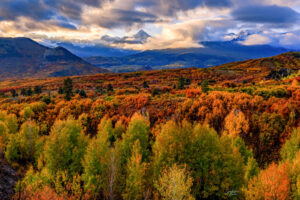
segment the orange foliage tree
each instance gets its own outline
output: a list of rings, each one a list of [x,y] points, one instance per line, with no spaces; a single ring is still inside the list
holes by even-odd
[[[290,191],[289,168],[288,163],[284,163],[279,165],[273,163],[266,169],[261,171],[261,172],[258,176],[251,179],[250,180],[248,184],[248,188],[245,191],[245,195],[247,200],[251,200],[255,199],[260,200],[272,200],[276,199],[285,200],[290,199],[289,193]]]

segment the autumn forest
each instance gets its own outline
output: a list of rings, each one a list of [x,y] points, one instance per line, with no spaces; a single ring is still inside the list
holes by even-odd
[[[222,199],[271,200],[300,199],[300,83],[299,70],[300,66],[299,53],[291,52],[274,57],[234,63],[203,69],[194,68],[135,72],[129,73],[110,73],[93,75],[53,78],[8,80],[0,82],[0,163],[9,167],[14,172],[11,199],[123,199],[127,200],[150,199],[182,200],[203,199]]]

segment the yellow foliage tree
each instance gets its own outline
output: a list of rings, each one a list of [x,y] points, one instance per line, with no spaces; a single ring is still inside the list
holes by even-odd
[[[159,194],[163,200],[191,200],[195,199],[191,194],[191,189],[193,182],[193,180],[186,169],[187,168],[181,168],[175,164],[173,166],[163,171],[162,175],[160,176],[158,180],[155,184],[155,187],[159,193]]]

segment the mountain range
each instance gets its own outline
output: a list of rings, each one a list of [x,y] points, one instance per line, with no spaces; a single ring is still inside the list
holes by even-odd
[[[202,47],[196,48],[167,49],[157,50],[137,51],[111,47],[109,45],[81,46],[70,43],[57,43],[59,46],[52,48],[40,44],[28,38],[0,38],[0,79],[33,77],[38,78],[63,76],[82,75],[93,74],[107,72],[125,72],[151,70],[159,69],[186,68],[192,67],[203,68],[215,66],[233,62],[273,56],[290,51],[289,49],[267,45],[244,45],[239,42],[245,40],[250,33],[246,31],[236,35],[230,35],[233,39],[229,41],[218,41],[200,42]],[[144,43],[151,36],[142,30],[132,36],[122,37],[113,37],[109,36],[105,37],[107,42],[114,43],[130,42],[135,43]]]
[[[245,46],[236,41],[217,41],[215,42],[200,42],[203,47],[197,48],[173,49],[154,50],[150,50],[129,55],[120,57],[110,57],[96,56],[83,58],[88,62],[99,67],[115,72],[123,72],[145,70],[159,69],[182,68],[194,67],[199,68],[205,68],[232,62],[265,57],[268,57],[291,51],[284,48],[269,46],[271,45],[257,45]]]
[[[12,78],[35,77],[51,77],[64,76],[79,75],[92,74],[106,72],[106,70],[92,65],[77,56],[76,56],[63,47],[50,48],[42,45],[28,38],[0,38],[0,79]]]

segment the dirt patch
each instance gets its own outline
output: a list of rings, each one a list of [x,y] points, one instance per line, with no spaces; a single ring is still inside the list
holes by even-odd
[[[0,199],[3,200],[9,200],[14,194],[14,190],[17,180],[17,176],[16,172],[12,169],[10,165],[8,164],[0,157]]]

